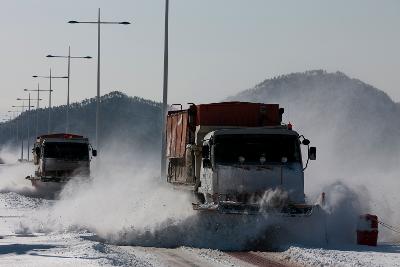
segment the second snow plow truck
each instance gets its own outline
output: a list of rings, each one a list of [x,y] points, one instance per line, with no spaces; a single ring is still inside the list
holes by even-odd
[[[197,210],[213,211],[221,213],[246,214],[257,214],[263,212],[276,212],[280,214],[291,216],[310,216],[314,206],[306,204],[304,190],[304,169],[301,148],[302,144],[306,149],[305,162],[316,159],[316,147],[309,147],[310,141],[292,129],[292,124],[282,124],[282,116],[284,109],[277,104],[270,104],[239,102],[224,102],[209,104],[192,105],[186,110],[176,110],[168,112],[166,129],[167,147],[166,153],[167,159],[167,179],[169,183],[191,189],[197,197],[198,203],[193,203],[193,208]],[[275,193],[280,194],[279,201],[269,201],[268,205],[264,205],[266,195]]]
[[[66,182],[74,176],[90,177],[90,164],[91,156],[97,156],[97,151],[91,148],[88,138],[78,135],[61,133],[59,134],[50,134],[37,137],[33,150],[34,165],[36,165],[35,175],[25,177],[31,181],[33,186],[43,185],[50,182],[55,183],[61,183]]]

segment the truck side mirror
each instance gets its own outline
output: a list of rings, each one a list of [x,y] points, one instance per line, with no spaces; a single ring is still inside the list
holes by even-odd
[[[95,157],[97,156],[97,150],[94,150],[93,148],[92,152],[92,156]]]
[[[303,145],[307,145],[307,147],[310,143],[311,142],[307,139],[304,139],[302,142]]]
[[[316,160],[316,147],[310,147],[309,150],[308,156],[310,160]]]

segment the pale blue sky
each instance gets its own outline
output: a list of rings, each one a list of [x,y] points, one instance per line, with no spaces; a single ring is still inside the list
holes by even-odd
[[[383,90],[396,100],[400,102],[400,74],[400,1],[394,0],[279,0],[274,1],[264,0],[170,0],[170,103],[203,102],[219,101],[227,96],[248,88],[267,78],[282,74],[313,69],[340,70],[352,77],[358,78]],[[0,52],[1,89],[0,110],[3,115],[15,102],[14,98],[26,96],[22,88],[35,88],[37,81],[30,77],[34,74],[47,75],[50,66],[55,75],[64,75],[66,71],[66,61],[44,58],[48,54],[66,54],[69,43],[74,56],[90,55],[96,56],[96,25],[68,25],[67,20],[96,20],[98,6],[102,9],[103,20],[127,20],[134,23],[128,26],[102,26],[102,94],[118,89],[125,93],[159,101],[162,94],[163,13],[164,0],[67,0],[0,0],[1,5],[0,14],[1,47]],[[96,91],[96,59],[89,61],[74,60],[72,64],[71,85],[71,99],[75,101],[94,96]],[[54,105],[66,103],[66,81],[54,81]],[[48,89],[48,80],[40,80],[41,86]],[[47,106],[47,95],[42,95],[45,100]]]

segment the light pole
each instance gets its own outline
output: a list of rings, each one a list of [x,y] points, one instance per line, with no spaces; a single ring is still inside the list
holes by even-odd
[[[23,127],[23,120],[22,115],[24,111],[24,108],[28,107],[28,106],[25,105],[23,101],[23,104],[19,106],[14,106],[14,105],[11,107],[16,108],[20,107],[21,109],[21,159],[20,159],[22,162],[23,158],[23,149],[24,151],[23,142],[23,133],[22,135]],[[31,107],[35,107],[33,106],[29,106],[29,109]]]
[[[11,124],[13,117],[11,114],[7,114],[8,117],[7,122],[9,122],[9,126],[10,130],[9,128],[10,132],[10,139],[12,139],[12,129],[13,131],[12,126],[12,122]]]
[[[89,56],[71,56],[70,49],[70,45],[68,48],[68,56],[60,56],[48,55],[45,57],[52,58],[67,58],[68,60],[68,71],[67,78],[68,76],[67,95],[67,101],[66,120],[66,133],[70,132],[69,131],[69,118],[70,92],[70,60],[71,58],[76,59],[74,58],[85,59],[90,59],[93,57]]]
[[[45,78],[49,79],[50,83],[49,92],[49,105],[48,110],[49,108],[48,117],[48,132],[50,135],[51,125],[51,102],[52,88],[52,79],[65,78],[69,78],[66,76],[52,76],[51,69],[50,67],[50,69],[49,76],[41,76],[35,75],[31,77],[38,78]]]
[[[28,100],[28,105],[27,122],[27,158],[28,162],[29,160],[30,139],[30,118],[31,104],[31,100],[30,93],[28,93],[28,99],[24,98],[18,98],[15,100],[22,101]]]
[[[39,101],[43,100],[44,99],[40,99],[40,92],[45,91],[50,91],[48,90],[44,90],[40,89],[40,86],[38,82],[37,89],[31,89],[33,90],[28,89],[24,89],[24,91],[32,91],[37,92],[37,96],[36,101],[37,101],[36,110],[36,138],[38,135],[38,130],[39,114]]]
[[[68,23],[73,24],[79,24],[77,23],[86,24],[97,24],[98,35],[97,42],[97,49],[98,47],[97,56],[97,89],[96,104],[97,102],[96,109],[96,113],[95,134],[95,138],[96,148],[99,152],[99,126],[100,98],[100,25],[103,24],[113,24],[128,25],[131,23],[126,21],[120,22],[113,22],[101,21],[100,12],[100,7],[98,10],[98,17],[97,21],[78,21],[74,20],[68,21]]]
[[[2,121],[3,123],[7,123],[8,121],[9,125],[9,135],[11,140],[12,138],[12,123],[11,125],[12,116],[8,114],[5,116],[8,116],[8,118],[3,118]]]
[[[161,136],[162,136],[161,153],[161,179],[166,179],[166,119],[168,106],[167,102],[168,94],[168,41],[169,7],[169,0],[166,0],[165,5],[165,16],[164,49],[164,64],[163,87],[163,93],[162,116],[162,128],[161,126],[162,131]]]
[[[0,124],[1,124],[2,132],[5,131],[3,132],[7,132],[7,128],[5,126],[3,129],[3,125],[4,127],[7,121],[8,121],[7,118],[2,118]]]
[[[18,134],[19,136],[18,129],[18,119],[16,115],[14,114],[20,112],[16,110],[9,110],[6,112],[11,113],[12,113],[13,119],[15,119],[16,129],[16,141],[18,142],[19,137]]]

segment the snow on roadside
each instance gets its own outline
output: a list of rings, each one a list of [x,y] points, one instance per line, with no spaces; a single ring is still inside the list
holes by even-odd
[[[85,240],[84,235],[77,233],[53,234],[42,235],[34,233],[30,235],[10,235],[0,240],[0,262],[6,266],[153,266],[147,262],[132,255],[127,256],[117,252],[108,246],[102,243]]]
[[[104,193],[101,189],[99,194],[92,194],[89,198],[84,187],[80,187],[79,201],[62,201],[48,200],[40,198],[30,190],[25,189],[25,183],[16,183],[11,179],[0,182],[17,189],[18,193],[7,191],[0,192],[0,265],[11,266],[159,266],[165,264],[165,259],[162,255],[173,253],[186,257],[192,261],[201,261],[206,262],[210,265],[226,265],[231,266],[233,261],[226,253],[210,249],[198,249],[187,247],[182,247],[175,250],[164,249],[168,252],[156,254],[163,249],[156,249],[147,248],[143,250],[133,247],[123,247],[101,243],[94,237],[92,233],[84,232],[83,229],[91,229],[85,225],[103,226],[103,230],[114,230],[137,221],[137,206],[133,205],[132,201],[124,204],[130,209],[121,209],[121,204],[127,194],[122,194],[119,187],[115,188],[112,195],[102,201]],[[375,248],[356,246],[348,246],[325,248],[307,248],[295,246],[289,247],[286,251],[277,254],[278,259],[308,266],[400,266],[400,246],[383,244]],[[107,210],[112,212],[117,217],[111,218],[104,217],[105,212],[103,204],[113,199]],[[148,207],[144,206],[139,214],[143,216],[143,223],[148,223]],[[164,211],[163,215],[168,215],[169,211],[163,206],[157,212]],[[0,168],[2,175],[15,172]],[[71,223],[65,223],[65,211],[69,212],[67,218],[71,219]],[[132,187],[126,185],[126,192],[132,192]],[[58,212],[47,208],[58,206]],[[109,186],[103,189],[110,194]],[[61,227],[55,226],[58,222],[62,221]],[[159,195],[155,195],[153,200],[158,200]],[[92,201],[87,205],[83,206],[88,200]],[[3,166],[12,169],[16,166]],[[171,231],[173,237],[178,233]],[[101,196],[100,203],[96,195]],[[139,237],[133,236],[135,240]],[[97,208],[102,205],[102,209]]]
[[[10,192],[11,193],[0,193],[0,265],[5,266],[110,266],[154,266],[144,258],[135,255],[121,254],[111,246],[95,241],[90,238],[93,234],[86,232],[51,232],[39,233],[30,231],[25,225],[29,221],[34,219],[33,214],[39,210],[43,206],[50,205],[52,201],[29,197]]]
[[[0,205],[3,207],[10,209],[34,209],[48,205],[52,202],[51,201],[40,198],[35,198],[24,196],[21,195],[13,192],[9,192],[7,193],[1,193],[0,201]]]
[[[233,262],[234,262],[230,256],[223,252],[218,250],[208,249],[203,249],[187,247],[181,247],[182,250],[192,254],[194,254],[211,262],[212,262],[226,266],[234,266]]]
[[[313,248],[291,247],[285,251],[279,256],[282,260],[286,260],[307,266],[364,266],[368,267],[389,266],[400,266],[400,245],[393,245],[381,244],[376,247],[358,246],[354,245],[342,246],[339,248]]]

